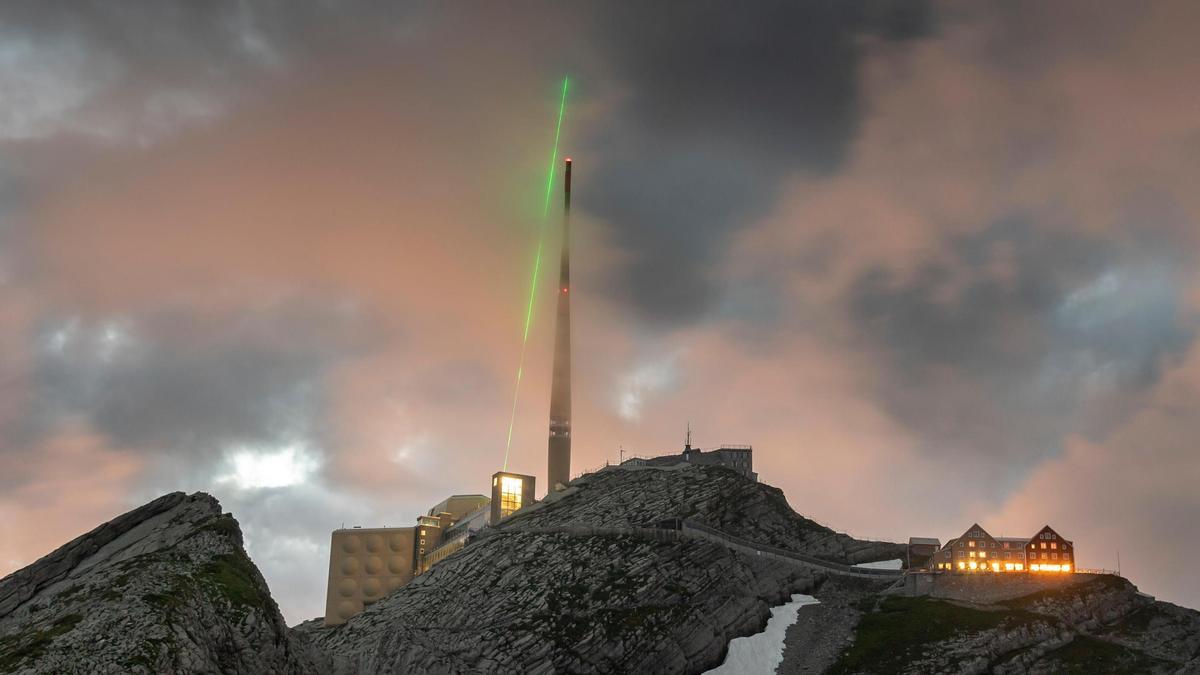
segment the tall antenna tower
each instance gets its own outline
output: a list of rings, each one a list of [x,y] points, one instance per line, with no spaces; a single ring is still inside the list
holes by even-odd
[[[548,452],[548,491],[561,489],[570,481],[571,439],[571,333],[570,310],[570,259],[569,246],[570,240],[569,221],[570,215],[572,159],[565,158],[563,232],[559,284],[557,290],[556,326],[549,427]]]

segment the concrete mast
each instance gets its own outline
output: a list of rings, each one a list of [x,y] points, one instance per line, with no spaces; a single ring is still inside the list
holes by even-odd
[[[570,234],[569,228],[572,160],[566,157],[565,164],[563,226],[563,235],[560,268],[560,278],[557,290],[556,326],[549,427],[548,454],[548,490],[553,491],[565,486],[570,479],[571,439],[571,348],[569,248]]]

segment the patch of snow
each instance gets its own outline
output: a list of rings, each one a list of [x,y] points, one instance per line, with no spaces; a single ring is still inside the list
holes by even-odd
[[[796,621],[800,607],[818,602],[813,596],[795,593],[787,603],[771,609],[771,617],[763,631],[754,635],[731,640],[725,661],[717,668],[707,671],[705,675],[773,675],[783,660],[784,640],[787,629]]]
[[[856,567],[869,569],[898,570],[902,569],[902,560],[898,559],[894,559],[892,560],[878,561],[853,565]]]

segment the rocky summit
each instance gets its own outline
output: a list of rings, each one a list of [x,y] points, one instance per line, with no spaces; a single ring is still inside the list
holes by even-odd
[[[523,510],[342,624],[328,627],[318,618],[288,630],[258,570],[245,554],[238,524],[210,495],[170,494],[111,521],[0,581],[0,673],[269,673],[326,674],[512,672],[533,673],[699,673],[721,664],[732,639],[763,631],[771,610],[795,593],[813,594],[821,603],[804,607],[786,637],[782,673],[920,673],[1195,672],[1200,651],[1200,614],[1145,597],[1123,578],[1076,574],[1060,585],[1013,580],[1006,588],[966,580],[863,570],[851,564],[902,557],[902,545],[857,541],[794,513],[780,491],[716,466],[664,467],[611,467],[575,480],[567,489]]]
[[[288,630],[261,576],[244,552],[240,528],[231,515],[222,514],[218,502],[208,494],[167,494],[74,540],[26,568],[0,580],[0,673],[48,673],[318,673],[314,662]]]

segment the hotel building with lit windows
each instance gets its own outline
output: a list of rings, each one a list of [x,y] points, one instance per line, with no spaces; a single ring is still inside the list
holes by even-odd
[[[931,558],[929,565],[932,570],[959,573],[986,572],[1004,573],[1021,572],[1044,573],[1068,573],[1075,570],[1074,545],[1047,525],[1030,538],[1018,537],[994,537],[978,524],[974,524],[960,536],[951,539]]]

